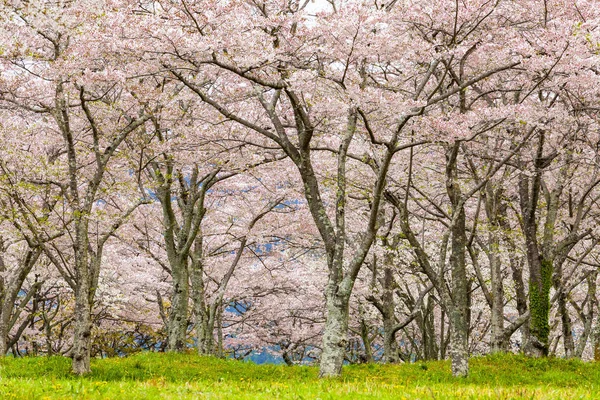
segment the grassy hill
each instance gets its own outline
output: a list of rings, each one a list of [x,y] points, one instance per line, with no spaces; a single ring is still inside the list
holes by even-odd
[[[522,356],[500,355],[472,359],[470,376],[464,380],[451,377],[449,362],[435,362],[394,365],[369,364],[345,367],[343,378],[320,380],[315,367],[293,367],[255,364],[187,355],[142,353],[128,358],[101,359],[93,360],[91,376],[79,378],[70,375],[70,360],[62,357],[13,359],[8,357],[0,361],[0,399],[218,399],[222,398],[241,399],[271,399],[275,398],[298,399],[470,399],[490,398],[497,399],[600,399],[600,365],[576,360],[546,359],[529,359]]]

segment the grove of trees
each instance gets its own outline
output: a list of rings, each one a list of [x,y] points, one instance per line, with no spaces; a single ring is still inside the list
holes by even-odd
[[[597,290],[600,259],[600,8],[595,0],[155,0],[4,0],[0,5],[0,356],[61,355],[72,357],[74,374],[90,373],[90,357],[122,356],[139,350],[183,352],[193,348],[200,354],[243,359],[259,352],[268,352],[289,364],[318,363],[321,377],[338,376],[345,363],[376,362],[392,363],[451,358],[454,376],[467,376],[470,355],[516,351],[535,357],[555,356],[600,360],[600,305]]]

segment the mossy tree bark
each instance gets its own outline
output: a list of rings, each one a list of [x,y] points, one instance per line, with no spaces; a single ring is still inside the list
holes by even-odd
[[[580,233],[581,223],[587,214],[586,210],[588,206],[586,200],[594,187],[600,183],[597,176],[593,176],[591,182],[583,191],[581,197],[573,199],[569,193],[569,211],[571,220],[567,227],[567,233],[560,239],[556,238],[557,227],[561,198],[566,185],[570,180],[570,175],[577,169],[572,164],[573,152],[566,152],[562,157],[559,173],[553,188],[549,188],[543,183],[542,176],[544,171],[559,154],[555,151],[548,155],[544,155],[545,132],[541,130],[539,134],[534,162],[534,170],[531,177],[521,172],[519,179],[519,196],[526,247],[527,261],[530,269],[529,298],[530,321],[529,326],[530,339],[525,349],[526,353],[535,356],[544,356],[549,354],[548,341],[550,331],[549,322],[550,304],[556,301],[562,326],[566,357],[572,356],[575,351],[568,308],[568,289],[563,276],[562,267],[570,252],[578,242],[590,234],[589,230]],[[538,202],[542,188],[545,199],[544,221],[541,242],[538,239]],[[553,286],[556,290],[555,298],[551,301],[550,291]]]
[[[521,173],[519,181],[519,194],[526,248],[527,259],[530,271],[529,286],[529,300],[530,320],[529,324],[530,338],[525,349],[526,353],[533,356],[543,356],[548,354],[548,338],[549,332],[548,317],[550,300],[549,295],[552,273],[552,260],[543,260],[540,250],[537,235],[537,222],[536,213],[541,187],[541,181],[542,169],[539,161],[543,158],[544,134],[542,130],[539,134],[534,174],[531,180],[526,174]]]

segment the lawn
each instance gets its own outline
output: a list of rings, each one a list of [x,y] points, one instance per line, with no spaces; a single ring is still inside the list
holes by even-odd
[[[8,357],[0,361],[0,399],[222,399],[271,399],[275,398],[298,399],[454,399],[484,398],[503,399],[559,399],[600,398],[600,365],[576,360],[546,359],[531,359],[521,356],[504,355],[475,358],[471,360],[471,375],[465,379],[456,379],[451,376],[449,362],[435,362],[393,365],[368,364],[344,367],[342,379],[317,379],[317,367],[290,367],[279,365],[259,365],[231,360],[223,360],[186,354],[164,354],[142,353],[127,358],[95,359],[92,364],[93,373],[85,378],[73,377],[70,372],[70,360],[62,357],[16,359]]]

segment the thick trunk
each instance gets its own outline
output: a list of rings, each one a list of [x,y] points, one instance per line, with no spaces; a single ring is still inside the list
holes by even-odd
[[[396,333],[393,329],[396,324],[395,317],[395,309],[394,294],[395,284],[393,276],[393,271],[391,267],[392,257],[390,254],[386,254],[383,282],[382,306],[384,311],[382,314],[383,318],[384,340],[384,362],[389,363],[398,363],[400,360],[398,353],[398,349],[395,337]]]
[[[337,292],[338,285],[334,283],[330,282],[327,289],[326,296],[326,310],[327,314],[325,327],[323,337],[323,346],[321,355],[319,377],[335,377],[341,374],[342,367],[346,350],[349,309],[349,304],[347,296],[340,296]]]
[[[539,263],[539,271],[534,271],[530,272],[529,296],[530,310],[530,338],[526,352],[533,357],[548,356],[549,335],[550,331],[549,322],[550,300],[550,294],[552,271],[552,262],[547,260],[541,260]]]
[[[396,341],[396,336],[394,331],[393,333],[393,328],[395,324],[395,320],[388,318],[384,318],[383,324],[384,334],[384,363],[396,363],[400,362],[400,358],[398,353],[398,349]]]
[[[452,366],[452,374],[456,377],[467,377],[469,370],[467,336],[467,329],[464,316],[459,310],[452,310],[451,315],[450,346],[450,354]]]
[[[465,230],[465,215],[464,210],[460,210],[457,220],[453,228],[452,239],[452,253],[450,258],[450,262],[452,269],[452,284],[453,306],[450,312],[451,323],[450,344],[450,353],[452,364],[452,372],[455,377],[463,377],[468,375],[468,296],[466,271],[465,262],[465,247],[466,243]]]
[[[169,317],[167,347],[168,351],[175,352],[183,352],[186,348],[186,339],[188,324],[189,279],[186,263],[182,261],[176,268],[173,268],[172,281],[173,292]]]
[[[457,159],[459,148],[459,143],[455,143],[447,152],[446,176],[446,187],[448,196],[452,205],[451,242],[451,249],[450,262],[452,281],[452,301],[450,312],[451,331],[450,336],[450,352],[452,364],[452,372],[455,377],[466,377],[468,373],[468,332],[469,328],[468,313],[468,285],[466,271],[466,261],[465,257],[467,241],[466,236],[466,218],[462,196],[458,180]]]
[[[80,266],[78,269],[79,280],[75,295],[74,326],[74,335],[72,353],[72,371],[78,375],[82,375],[90,373],[91,331],[92,326],[91,317],[91,312],[92,306],[90,303],[90,299],[89,270]]]
[[[550,330],[548,321],[550,305],[549,293],[552,282],[552,261],[543,258],[538,245],[536,211],[541,184],[541,170],[537,169],[530,188],[528,177],[522,174],[519,181],[519,192],[520,204],[523,216],[523,229],[525,238],[526,254],[530,272],[529,281],[529,308],[530,312],[529,327],[529,339],[526,344],[525,349],[526,354],[535,357],[546,356],[548,352],[548,339]],[[541,135],[537,158],[539,160],[541,156],[543,144],[543,135]]]

